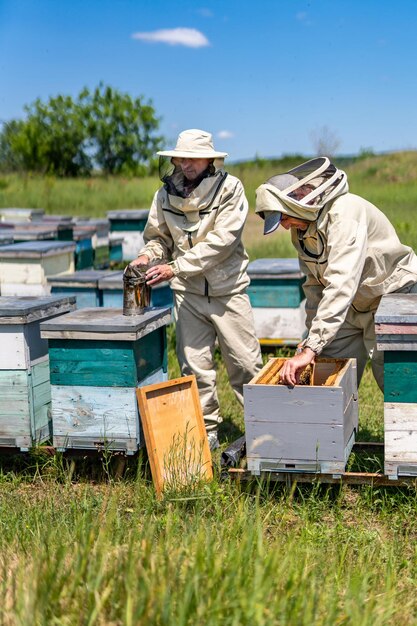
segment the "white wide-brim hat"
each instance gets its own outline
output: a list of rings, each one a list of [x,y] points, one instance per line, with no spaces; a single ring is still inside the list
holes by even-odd
[[[224,158],[229,155],[224,152],[219,152],[214,150],[212,135],[205,131],[197,129],[188,129],[179,134],[176,146],[173,150],[163,151],[156,152],[160,156],[186,158],[205,158],[209,159]]]

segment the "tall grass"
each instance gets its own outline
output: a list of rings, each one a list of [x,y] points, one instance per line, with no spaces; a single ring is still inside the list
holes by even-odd
[[[62,488],[48,482],[17,487],[8,484],[0,496],[3,532],[0,538],[0,613],[3,624],[64,624],[69,626],[85,624],[225,625],[359,625],[414,624],[416,615],[415,586],[416,580],[415,539],[417,524],[414,515],[406,521],[416,504],[416,493],[385,495],[347,489],[296,488],[289,492],[282,488],[244,493],[233,484],[216,482],[204,487],[193,501],[167,499],[157,503],[147,484],[139,478],[130,482],[109,486],[68,485]]]
[[[105,217],[108,211],[129,208],[149,208],[154,193],[159,185],[158,179],[150,177],[138,179],[128,179],[120,177],[94,177],[86,179],[59,179],[51,177],[5,175],[0,180],[0,207],[43,208],[48,213],[63,214],[75,216]]]
[[[93,177],[88,179],[57,179],[53,177],[0,175],[0,208],[17,207],[44,208],[47,213],[64,214],[78,216],[105,217],[108,211],[127,208],[149,208],[154,194],[161,184],[157,176],[137,179]],[[403,242],[417,250],[417,151],[369,157],[365,159],[336,160],[337,164],[347,170],[351,192],[364,196],[383,210],[392,222]],[[250,207],[250,213],[243,237],[252,258],[281,256],[286,258],[295,254],[287,233],[262,238],[262,220],[254,214],[256,188],[270,176],[287,170],[306,159],[301,156],[290,156],[272,161],[259,160],[249,164],[228,165],[227,170],[241,178],[244,184]]]

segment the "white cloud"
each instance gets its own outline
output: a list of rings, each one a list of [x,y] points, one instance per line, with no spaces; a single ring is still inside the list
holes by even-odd
[[[301,11],[296,14],[296,19],[299,21],[305,21],[307,19],[308,15],[306,12]]]
[[[226,130],[222,130],[217,133],[217,137],[220,139],[229,139],[234,137],[234,134],[230,131]]]
[[[198,15],[199,14],[203,17],[210,18],[214,16],[213,12],[210,9],[206,8],[201,8],[197,10]]]
[[[170,45],[182,45],[187,47],[198,48],[208,46],[211,44],[210,43],[204,34],[195,29],[185,28],[178,27],[180,28],[168,29],[163,29],[150,32],[141,32],[132,34],[132,38],[153,43],[164,43]]]

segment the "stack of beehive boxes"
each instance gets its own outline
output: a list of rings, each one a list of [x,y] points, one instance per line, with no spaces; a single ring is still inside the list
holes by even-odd
[[[123,316],[122,310],[111,308],[86,308],[64,315],[54,320],[44,322],[41,326],[41,336],[49,341],[52,406],[53,441],[57,449],[111,449],[133,454],[141,443],[139,419],[136,396],[136,387],[159,382],[167,379],[167,360],[166,325],[170,320],[170,309],[147,310],[143,315]]]
[[[270,360],[256,377],[244,386],[244,412],[248,469],[257,476],[263,471],[292,472],[313,472],[339,474],[345,471],[347,460],[355,440],[358,424],[357,375],[355,359],[318,359],[309,384],[289,387],[280,383],[280,371],[286,360],[282,357]]]
[[[51,397],[48,349],[47,341],[40,338],[40,323],[45,320],[54,318],[75,308],[75,297],[50,297],[27,298],[0,297],[0,447],[15,447],[25,450],[50,438],[51,434],[51,418],[50,413]]]
[[[384,351],[384,430],[385,454],[384,473],[394,479],[402,475],[417,475],[417,294],[391,294],[383,296],[375,316],[375,324],[378,350]]]
[[[253,310],[256,334],[262,345],[296,345],[301,341],[305,328],[305,302],[302,287],[305,277],[300,271],[298,259],[294,258],[257,259],[249,264],[248,271],[251,283],[248,289],[248,293]]]
[[[0,247],[0,292],[2,296],[41,296],[50,294],[50,287],[47,280],[49,276],[74,272],[74,259],[75,243],[62,241],[29,241]]]
[[[139,251],[144,245],[143,237],[143,233],[149,214],[149,209],[124,209],[122,210],[116,210],[108,212],[107,216],[110,222],[110,229],[112,234],[123,237],[123,260],[130,261],[136,258]]]

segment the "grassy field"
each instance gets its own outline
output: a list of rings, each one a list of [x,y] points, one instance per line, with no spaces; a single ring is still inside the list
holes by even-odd
[[[34,451],[31,455],[0,459],[0,626],[141,625],[212,626],[414,626],[417,622],[417,492],[415,488],[325,487],[316,484],[286,488],[280,485],[238,484],[221,478],[217,454],[215,458],[216,476],[212,483],[198,485],[189,492],[172,491],[159,502],[155,497],[145,458],[131,459],[122,480],[113,479],[112,459],[107,455],[93,463],[88,458],[70,462],[59,455],[49,457]],[[121,180],[59,181],[3,176],[0,180],[0,205],[43,207],[50,212],[104,216],[108,209],[148,206],[158,180]],[[417,249],[417,154],[403,154],[363,159],[347,166],[352,190],[374,201],[389,215],[404,242]],[[294,255],[285,233],[263,242],[260,219],[253,215],[254,191],[258,184],[281,169],[262,163],[254,167],[237,166],[232,170],[244,180],[252,210],[244,236],[251,258]],[[359,393],[360,415],[359,440],[381,440],[383,431],[383,399],[367,368]],[[231,392],[221,359],[217,356],[219,393],[224,422],[220,433],[223,448],[243,432],[242,410]],[[375,470],[382,467],[380,457],[351,458],[352,467]],[[174,377],[179,374],[174,352],[174,332],[169,331],[169,376]],[[264,353],[265,360],[276,353]]]

